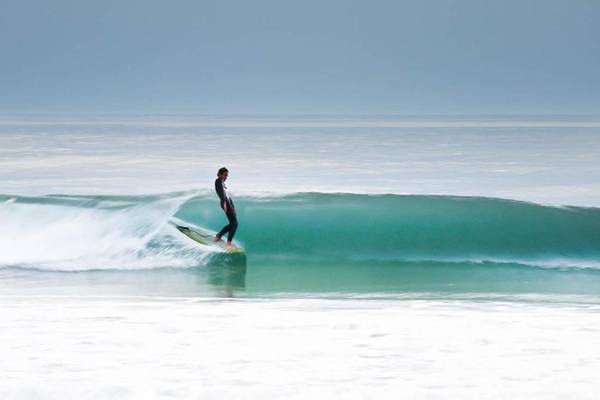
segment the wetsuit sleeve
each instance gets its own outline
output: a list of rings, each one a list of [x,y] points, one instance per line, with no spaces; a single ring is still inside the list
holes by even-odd
[[[226,200],[225,197],[222,181],[220,179],[216,179],[215,182],[215,189],[218,196],[220,200],[220,204],[221,208],[224,208],[224,204]]]

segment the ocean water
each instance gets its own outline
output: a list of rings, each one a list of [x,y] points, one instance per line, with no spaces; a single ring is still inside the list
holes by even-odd
[[[462,118],[322,117],[93,117],[10,116],[0,118],[0,372],[1,399],[105,399],[272,398],[363,398],[401,396],[420,399],[455,398],[594,398],[600,388],[594,373],[600,364],[600,117],[466,117]],[[246,257],[215,252],[186,238],[168,222],[176,220],[215,231],[226,223],[212,187],[216,170],[224,164],[231,170],[228,185],[236,204],[240,226],[236,237],[247,251]]]

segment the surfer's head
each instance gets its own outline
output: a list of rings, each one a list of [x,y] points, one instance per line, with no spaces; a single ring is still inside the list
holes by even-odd
[[[223,167],[218,170],[217,176],[223,180],[226,180],[228,176],[228,172],[229,172],[227,168],[225,167]]]

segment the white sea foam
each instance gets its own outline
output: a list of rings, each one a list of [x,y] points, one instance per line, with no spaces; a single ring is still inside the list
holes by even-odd
[[[103,202],[103,207],[74,207],[67,204],[55,204],[7,202],[0,204],[0,263],[3,267],[15,266],[49,270],[74,271],[97,269],[144,269],[162,267],[189,267],[201,265],[208,252],[186,240],[168,224],[170,218],[188,197],[182,196],[113,208],[118,204],[113,201]]]
[[[202,300],[191,298],[119,299],[0,297],[0,398],[7,400],[38,399],[211,399],[215,398],[240,399],[256,398],[283,399],[329,398],[350,399],[403,397],[413,399],[455,398],[460,399],[596,399],[600,386],[597,376],[600,360],[600,309],[598,305],[520,303],[479,301],[291,300]]]

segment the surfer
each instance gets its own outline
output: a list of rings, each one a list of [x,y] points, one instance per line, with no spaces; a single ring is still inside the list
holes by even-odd
[[[214,242],[222,241],[222,236],[228,232],[226,248],[229,250],[236,249],[232,242],[234,236],[238,225],[234,203],[229,195],[228,195],[225,183],[228,177],[228,170],[225,166],[218,170],[217,178],[215,181],[215,189],[220,201],[220,206],[224,211],[229,223],[228,225],[224,226],[221,230],[213,239]]]

